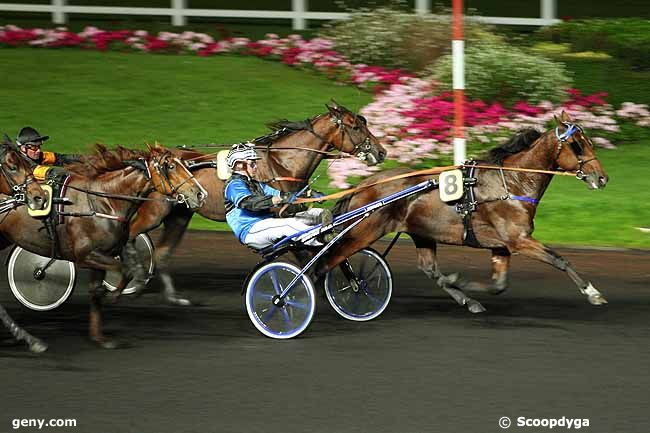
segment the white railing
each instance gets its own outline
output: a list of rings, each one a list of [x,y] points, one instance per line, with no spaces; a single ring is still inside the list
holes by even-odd
[[[198,9],[187,8],[187,0],[171,0],[171,8],[151,8],[68,5],[66,0],[50,0],[52,4],[26,4],[0,3],[0,11],[37,12],[51,13],[53,22],[57,24],[66,24],[68,19],[68,14],[80,13],[87,14],[140,15],[169,16],[174,26],[183,26],[187,24],[187,17],[257,18],[292,19],[293,30],[306,30],[306,20],[341,20],[350,18],[348,13],[326,12],[308,12],[308,0],[292,0],[292,10],[282,11],[250,10]],[[492,17],[475,17],[478,21],[494,24],[542,26],[560,22],[556,17],[556,0],[540,0],[540,18]],[[431,0],[415,0],[415,11],[420,14],[425,14],[431,12]]]

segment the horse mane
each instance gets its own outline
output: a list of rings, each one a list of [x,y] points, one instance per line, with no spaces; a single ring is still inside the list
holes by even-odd
[[[309,118],[301,121],[290,121],[286,119],[282,119],[265,124],[265,125],[273,131],[266,135],[253,139],[251,142],[255,144],[266,145],[271,145],[280,139],[299,131],[310,129],[312,121],[319,116],[313,118]]]
[[[486,156],[487,163],[492,163],[498,165],[503,165],[504,159],[519,152],[529,148],[535,141],[541,137],[541,132],[534,128],[525,128],[520,130],[503,145],[490,149]]]
[[[149,155],[142,151],[129,149],[119,146],[112,150],[107,149],[105,145],[97,143],[95,146],[95,150],[94,154],[83,156],[79,162],[73,162],[66,165],[66,170],[72,173],[89,177],[94,177],[104,173],[123,169],[130,166],[127,161],[137,159],[141,157]]]
[[[350,203],[352,198],[352,194],[348,195],[337,200],[337,201],[332,209],[332,214],[335,216],[339,215],[343,213],[347,212]]]

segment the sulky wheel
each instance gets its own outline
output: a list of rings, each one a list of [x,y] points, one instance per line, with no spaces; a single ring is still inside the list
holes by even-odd
[[[367,321],[378,317],[385,309],[389,303],[392,293],[392,275],[387,263],[379,253],[372,249],[367,248],[359,251],[328,272],[325,279],[325,289],[328,301],[337,313],[347,319],[355,321]]]
[[[135,246],[137,252],[137,256],[143,265],[146,272],[149,277],[153,275],[155,266],[154,259],[154,247],[153,243],[148,235],[143,233],[136,237]],[[111,271],[106,273],[103,283],[107,290],[111,291],[115,291],[120,280],[121,276],[118,272]],[[132,294],[136,290],[135,283],[131,280],[122,292],[123,295],[127,295]]]
[[[315,309],[315,294],[311,280],[306,275],[302,275],[282,300],[278,295],[284,291],[295,277],[300,274],[300,270],[297,266],[284,262],[272,262],[260,266],[249,279],[246,288],[245,299],[248,315],[257,329],[266,336],[277,339],[286,339],[294,337],[303,332],[309,325],[313,317]]]
[[[16,246],[11,252],[7,268],[9,284],[12,292],[19,302],[32,310],[43,311],[51,310],[58,307],[67,300],[74,288],[76,280],[76,272],[74,263],[63,260],[55,260],[44,271],[43,268],[50,262],[50,258],[35,254]]]

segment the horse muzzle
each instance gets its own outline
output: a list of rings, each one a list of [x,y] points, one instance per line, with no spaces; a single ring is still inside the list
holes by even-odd
[[[592,190],[603,189],[607,185],[608,181],[608,176],[595,173],[585,173],[580,170],[577,174],[577,178],[582,180],[586,183],[588,188]]]

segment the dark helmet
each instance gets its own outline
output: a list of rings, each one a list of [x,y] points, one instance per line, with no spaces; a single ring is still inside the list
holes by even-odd
[[[20,131],[16,140],[18,145],[24,145],[29,143],[33,143],[45,141],[45,140],[49,139],[49,136],[41,136],[34,128],[30,127],[23,127]]]

